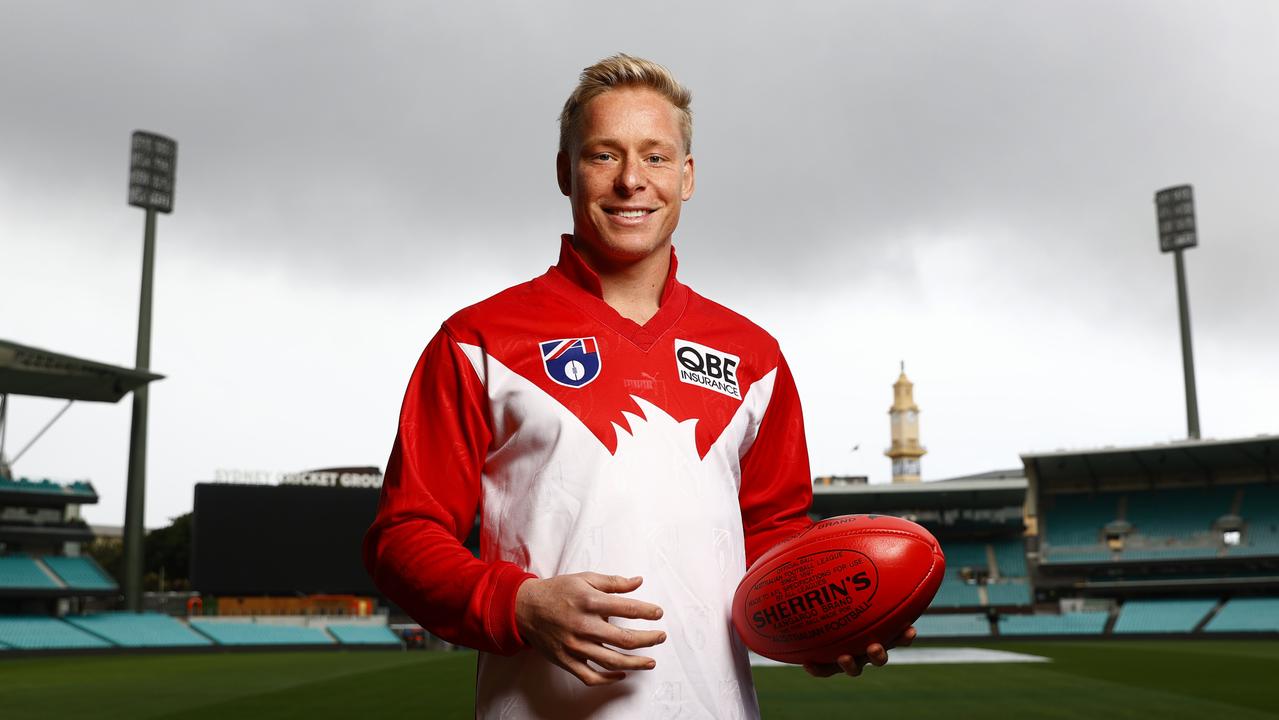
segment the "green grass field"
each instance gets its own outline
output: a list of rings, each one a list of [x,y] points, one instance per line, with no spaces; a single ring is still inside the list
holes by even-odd
[[[969,665],[907,665],[872,668],[860,678],[813,679],[794,668],[756,668],[757,687],[765,718],[891,718],[1011,720],[1018,718],[1182,718],[1279,718],[1279,641],[1249,641],[1064,641],[1052,643],[999,643],[988,647],[1051,657],[1052,663]],[[0,657],[0,718],[7,720],[65,718],[228,718],[236,720],[263,718],[470,718],[475,656],[469,653],[386,652],[285,653],[68,657],[19,659]]]

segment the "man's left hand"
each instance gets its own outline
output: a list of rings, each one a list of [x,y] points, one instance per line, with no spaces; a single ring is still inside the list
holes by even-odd
[[[916,629],[912,626],[906,629],[902,634],[886,647],[878,642],[867,647],[864,654],[855,656],[851,654],[839,656],[836,663],[807,663],[802,666],[811,675],[817,677],[828,677],[842,672],[850,676],[855,677],[860,675],[864,666],[869,663],[878,667],[885,665],[888,661],[888,648],[909,646],[917,636]]]

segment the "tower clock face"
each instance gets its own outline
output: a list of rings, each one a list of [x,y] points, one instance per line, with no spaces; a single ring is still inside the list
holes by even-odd
[[[907,411],[905,417],[908,422],[915,422],[917,419],[917,413],[914,411]]]

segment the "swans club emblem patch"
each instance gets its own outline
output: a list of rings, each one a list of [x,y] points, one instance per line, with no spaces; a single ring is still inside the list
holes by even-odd
[[[546,373],[556,383],[575,388],[583,387],[598,377],[601,367],[601,360],[598,346],[594,337],[541,341],[539,345]]]

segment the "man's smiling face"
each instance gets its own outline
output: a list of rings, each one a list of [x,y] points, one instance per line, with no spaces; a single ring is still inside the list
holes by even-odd
[[[556,161],[561,191],[570,198],[574,220],[574,236],[578,246],[597,262],[626,265],[666,250],[679,220],[681,204],[693,196],[694,168],[692,156],[685,153],[677,108],[658,92],[642,87],[620,87],[596,96],[584,107],[578,135]]]

